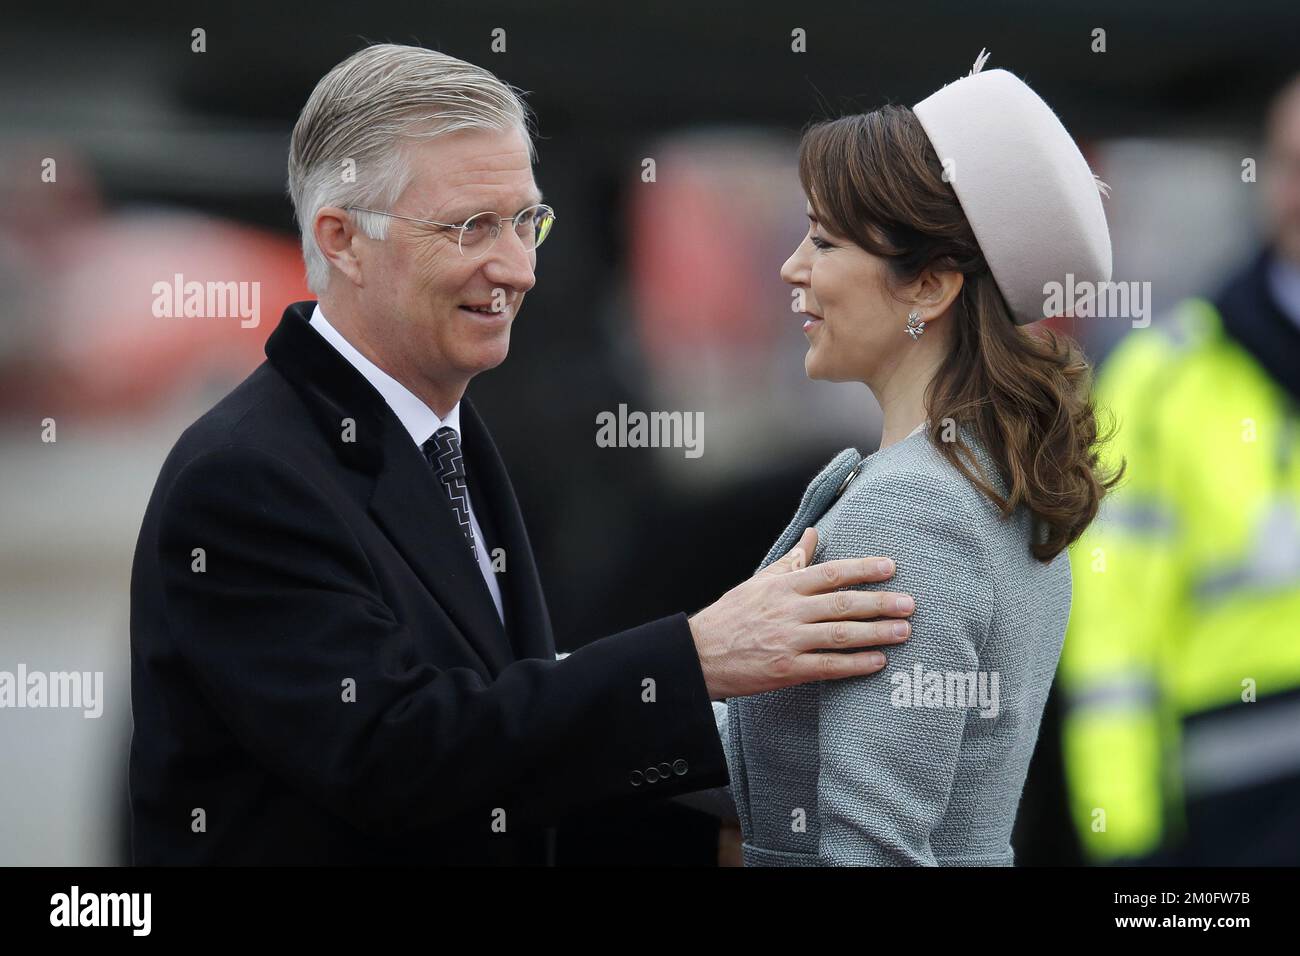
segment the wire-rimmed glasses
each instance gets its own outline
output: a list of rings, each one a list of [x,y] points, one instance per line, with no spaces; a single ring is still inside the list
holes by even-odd
[[[458,248],[462,256],[472,259],[480,258],[489,251],[502,231],[503,223],[510,222],[526,249],[534,249],[540,246],[549,234],[556,218],[553,208],[545,204],[534,204],[509,217],[503,217],[494,212],[488,211],[477,213],[461,224],[447,223],[399,215],[357,206],[348,206],[347,209],[436,226],[448,229],[458,230]]]

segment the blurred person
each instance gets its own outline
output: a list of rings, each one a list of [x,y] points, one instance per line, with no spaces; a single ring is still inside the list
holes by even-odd
[[[917,598],[910,641],[890,654],[890,669],[876,675],[731,699],[719,711],[745,865],[1012,865],[1012,828],[1071,608],[1068,545],[1088,526],[1113,478],[1098,469],[1087,366],[1073,341],[1028,326],[1045,316],[1045,284],[1055,280],[1109,281],[1112,251],[1098,184],[1069,134],[1048,106],[1023,82],[1003,69],[982,72],[983,52],[970,73],[911,108],[894,105],[813,125],[800,143],[799,172],[811,227],[780,273],[803,296],[807,375],[815,379],[866,384],[884,411],[881,448],[865,458],[852,448],[841,453],[815,478],[765,563],[775,561],[811,522],[819,533],[815,562],[885,551],[896,559],[895,582]]]
[[[266,345],[267,362],[183,433],[163,465],[140,530],[131,582],[133,851],[135,863],[547,863],[555,857],[551,827],[582,808],[669,796],[727,780],[710,701],[819,679],[867,675],[883,667],[883,654],[863,648],[905,640],[891,626],[911,613],[907,595],[836,590],[890,577],[888,561],[860,558],[806,568],[817,538],[810,529],[784,558],[691,618],[678,614],[602,639],[558,660],[530,543],[505,467],[465,391],[472,377],[505,361],[514,320],[535,280],[536,251],[555,221],[534,180],[526,107],[515,91],[484,69],[423,48],[376,44],[339,63],[316,86],[294,128],[288,184],[299,221],[309,284],[319,301],[291,304]]]
[[[1266,246],[1211,298],[1188,300],[1177,309],[1169,326],[1132,331],[1107,361],[1098,379],[1098,402],[1115,413],[1121,430],[1109,453],[1129,460],[1128,476],[1072,553],[1077,596],[1060,671],[1067,706],[1062,743],[1074,822],[1091,861],[1196,865],[1300,864],[1300,483],[1300,81],[1298,76],[1275,99],[1268,113],[1263,175],[1269,226]]]

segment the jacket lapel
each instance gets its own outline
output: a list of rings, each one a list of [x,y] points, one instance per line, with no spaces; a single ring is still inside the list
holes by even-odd
[[[498,576],[510,635],[516,657],[554,659],[555,645],[549,615],[530,543],[508,473],[491,437],[471,401],[467,397],[462,401],[461,418],[467,473],[477,517],[497,546],[503,549],[506,570]]]
[[[269,361],[297,388],[341,463],[374,477],[368,504],[369,511],[493,676],[513,661],[510,645],[487,588],[466,543],[447,496],[440,490],[425,458],[381,396],[357,370],[309,325],[314,302],[291,304],[265,347]]]
[[[370,511],[425,584],[487,664],[493,677],[514,659],[503,626],[489,592],[445,493],[439,488],[426,460],[405,431],[390,438],[391,459],[377,477],[370,501]],[[402,439],[408,447],[399,446]]]

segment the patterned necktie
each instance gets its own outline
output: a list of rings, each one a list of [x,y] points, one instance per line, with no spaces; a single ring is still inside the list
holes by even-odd
[[[477,561],[477,548],[470,520],[469,497],[459,436],[453,428],[445,426],[436,431],[422,446],[422,451],[449,495],[452,506],[473,556]]]

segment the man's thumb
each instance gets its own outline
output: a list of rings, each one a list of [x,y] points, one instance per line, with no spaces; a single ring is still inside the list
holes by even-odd
[[[815,528],[809,526],[804,532],[795,547],[774,564],[774,568],[780,573],[800,569],[807,566],[816,549],[817,543],[817,532]]]

